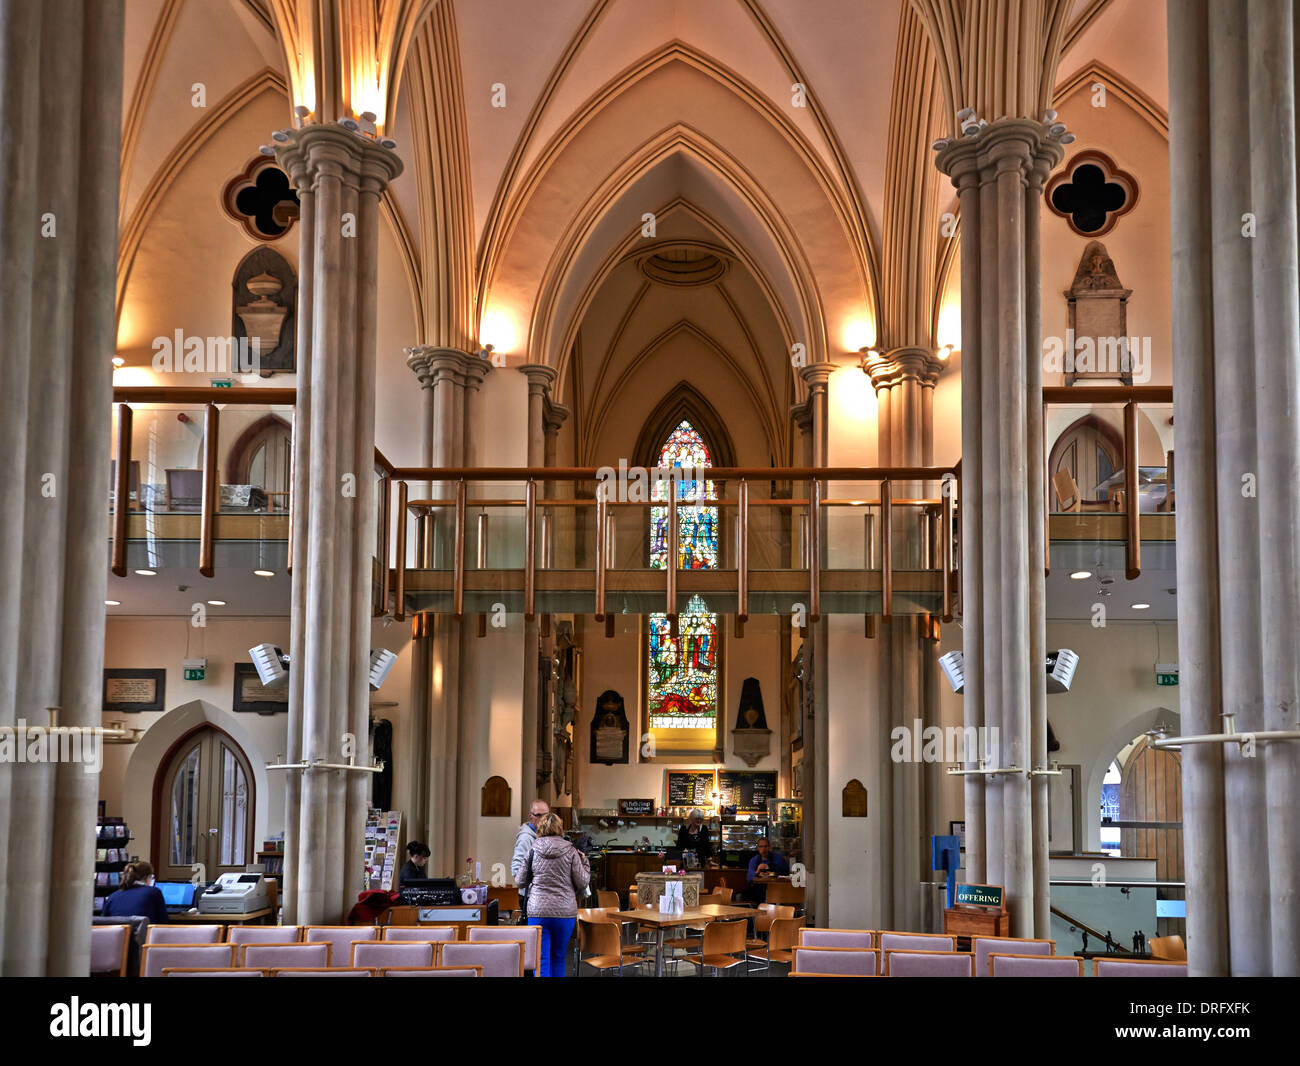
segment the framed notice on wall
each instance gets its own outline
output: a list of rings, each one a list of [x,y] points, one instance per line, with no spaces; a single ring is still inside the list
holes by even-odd
[[[232,710],[238,712],[248,712],[269,715],[288,711],[288,677],[269,685],[263,685],[253,663],[234,663],[234,687]]]
[[[165,709],[165,669],[115,668],[105,668],[104,672],[102,709],[106,711],[132,712],[161,711]]]

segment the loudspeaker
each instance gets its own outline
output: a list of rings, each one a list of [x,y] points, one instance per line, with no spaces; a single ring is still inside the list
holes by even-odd
[[[249,653],[263,685],[268,685],[287,678],[287,671],[285,665],[287,658],[283,655],[282,650],[269,642],[250,648]]]
[[[964,657],[962,651],[954,650],[940,657],[938,661],[954,693],[961,694],[964,687]]]
[[[1049,694],[1068,692],[1079,661],[1078,655],[1068,648],[1048,653],[1046,661],[1047,679],[1047,690]]]
[[[372,690],[378,690],[391,670],[397,659],[397,654],[384,649],[371,650],[369,678],[369,683]]]

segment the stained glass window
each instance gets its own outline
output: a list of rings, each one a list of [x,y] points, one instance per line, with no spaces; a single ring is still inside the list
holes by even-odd
[[[713,465],[707,446],[698,432],[688,421],[683,421],[671,432],[661,451],[657,465],[663,468],[680,468],[689,473],[680,478],[655,480],[652,486],[652,500],[666,500],[669,490],[675,488],[678,500],[688,503],[678,508],[678,569],[712,569],[718,566],[718,508],[694,504],[697,500],[717,500],[716,489],[712,480],[693,478],[699,469]],[[667,525],[668,511],[666,507],[651,507],[651,568],[664,568],[667,560]]]
[[[694,595],[689,602],[687,611],[678,617],[679,638],[673,639],[666,614],[655,614],[650,617],[649,657],[650,671],[649,688],[650,728],[680,728],[713,729],[717,711],[717,669],[718,631],[716,614],[709,612],[700,595]]]
[[[717,713],[718,641],[717,615],[709,611],[703,599],[695,594],[678,620],[678,638],[673,638],[666,614],[651,614],[649,621],[649,724],[652,729],[666,728],[714,730]],[[669,491],[676,491],[678,500],[688,505],[678,507],[678,569],[713,569],[718,567],[718,508],[697,502],[718,499],[714,482],[699,476],[700,469],[713,466],[710,451],[698,431],[687,421],[682,421],[670,434],[659,455],[659,467],[681,468],[689,473],[679,479],[652,482],[652,500],[667,500]],[[651,568],[665,568],[668,558],[667,507],[651,507]]]

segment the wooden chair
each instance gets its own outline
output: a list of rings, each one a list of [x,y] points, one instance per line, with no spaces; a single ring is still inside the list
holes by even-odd
[[[1119,510],[1121,501],[1118,493],[1111,499],[1100,501],[1083,500],[1075,479],[1069,470],[1061,468],[1053,476],[1052,481],[1057,497],[1060,511],[1068,513],[1103,512],[1115,512]]]
[[[125,977],[127,972],[128,952],[131,936],[131,925],[124,924],[105,924],[92,926],[90,974],[109,974],[120,977]]]
[[[805,901],[805,888],[801,886],[794,886],[790,882],[780,881],[775,881],[767,884],[766,903],[777,905],[792,905],[797,908],[802,908]]]
[[[754,919],[754,927],[756,936],[747,940],[746,945],[748,951],[755,953],[767,946],[768,942],[765,937],[774,921],[778,919],[789,920],[795,918],[795,907],[791,905],[779,905],[775,903],[763,903],[758,906]]]
[[[616,969],[621,977],[625,966],[642,965],[646,960],[639,954],[629,954],[622,943],[620,925],[611,920],[594,921],[578,918],[579,953],[578,958],[578,975],[581,976],[583,963],[603,973]]]
[[[1149,943],[1152,959],[1186,962],[1187,957],[1185,945],[1181,936],[1172,935],[1170,936],[1153,938]]]
[[[619,895],[616,891],[610,890],[599,890],[596,892],[597,902],[597,907],[605,909],[621,910],[621,904]]]
[[[702,975],[706,967],[712,969],[715,977],[721,970],[728,970],[746,962],[746,922],[742,920],[736,921],[719,921],[711,921],[704,929],[699,956],[687,955],[682,958],[690,964],[700,966]]]
[[[767,970],[773,962],[788,964],[793,961],[793,950],[806,921],[805,917],[795,918],[771,918],[767,941],[746,940],[746,951],[747,961],[760,960],[762,965],[750,969]]]

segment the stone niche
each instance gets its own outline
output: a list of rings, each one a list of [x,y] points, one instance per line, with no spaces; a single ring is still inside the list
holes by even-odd
[[[268,247],[259,247],[250,252],[239,264],[232,283],[232,335],[237,339],[247,337],[251,343],[255,337],[260,343],[260,373],[264,377],[276,372],[294,372],[296,368],[296,312],[297,280],[293,269],[279,253]]]

